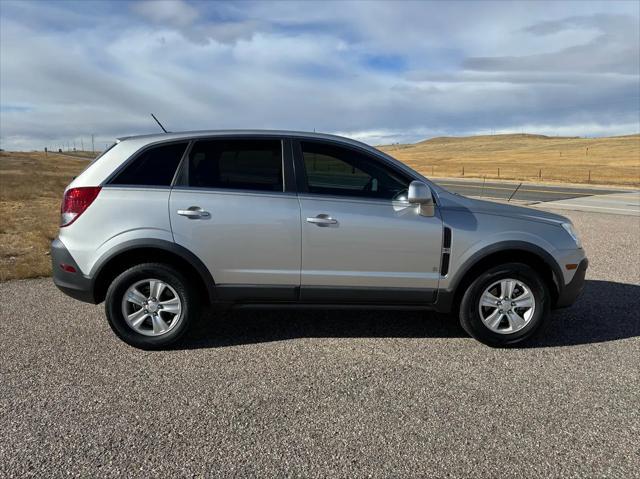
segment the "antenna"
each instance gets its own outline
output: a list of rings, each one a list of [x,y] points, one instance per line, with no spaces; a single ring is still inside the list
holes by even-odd
[[[152,112],[151,115],[153,118],[164,132],[164,133],[168,133],[168,132],[156,117]]]
[[[521,181],[520,183],[513,192],[510,196],[508,200],[509,203],[511,200],[515,195],[519,189],[522,185],[523,184]]]

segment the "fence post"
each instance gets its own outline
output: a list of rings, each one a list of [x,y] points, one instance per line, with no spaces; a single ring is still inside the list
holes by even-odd
[[[541,169],[539,169],[539,180],[541,180]]]
[[[500,169],[498,166],[498,178],[500,178]]]
[[[430,176],[434,177],[434,165],[432,165],[432,175]]]
[[[464,170],[465,172],[464,168],[464,164],[462,167],[462,176],[464,176]]]
[[[588,183],[591,183],[591,170],[589,170],[588,173]]]

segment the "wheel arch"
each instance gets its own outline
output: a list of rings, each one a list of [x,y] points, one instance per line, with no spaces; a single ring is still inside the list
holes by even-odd
[[[113,279],[122,272],[131,266],[145,262],[160,262],[174,266],[194,281],[199,293],[211,303],[216,299],[214,280],[209,270],[195,254],[183,247],[169,241],[157,239],[137,239],[125,242],[110,250],[98,259],[94,265],[89,275],[93,280],[93,293],[96,304],[102,302],[106,296],[106,292]]]
[[[552,297],[551,305],[555,305],[563,286],[562,270],[551,254],[537,245],[520,241],[507,241],[494,244],[477,252],[465,261],[458,271],[445,294],[440,309],[456,312],[467,286],[483,271],[497,265],[513,262],[526,264],[538,272],[545,283]]]

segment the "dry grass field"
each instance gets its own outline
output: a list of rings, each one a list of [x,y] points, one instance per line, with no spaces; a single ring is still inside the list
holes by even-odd
[[[573,182],[587,182],[589,168],[592,172],[592,182],[623,185],[640,185],[640,135],[597,139],[557,138],[529,135],[496,135],[464,138],[437,138],[412,145],[392,145],[379,148],[429,176],[460,177],[464,165],[465,177],[477,177],[498,178],[497,169],[500,168],[500,178],[511,179],[537,180],[541,168],[543,181],[555,180]],[[50,153],[46,159],[43,152],[0,152],[0,281],[50,275],[49,243],[57,234],[60,202],[65,186],[87,166],[90,153],[76,152],[77,159],[65,154]]]
[[[48,253],[50,241],[57,235],[62,194],[66,185],[88,165],[88,160],[83,158],[74,158],[52,153],[45,159],[44,153],[8,152],[0,152],[0,281],[11,279],[44,276],[50,275],[51,268]]]
[[[584,138],[557,137],[523,134],[510,134],[472,137],[439,137],[413,144],[379,146],[378,148],[426,175],[436,177],[463,177],[497,179],[548,181],[619,185],[640,185],[640,135],[588,139]]]

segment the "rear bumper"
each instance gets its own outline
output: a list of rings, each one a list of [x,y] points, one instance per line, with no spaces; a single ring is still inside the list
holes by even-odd
[[[77,264],[62,242],[57,238],[51,243],[51,253],[53,282],[62,292],[75,299],[85,302],[96,304],[93,292],[93,280],[83,275]],[[61,268],[60,264],[65,264],[73,267],[76,272],[67,272]]]
[[[584,258],[580,263],[571,281],[562,288],[555,305],[556,308],[561,308],[570,306],[575,302],[582,292],[585,284],[585,277],[588,266],[588,259]]]

